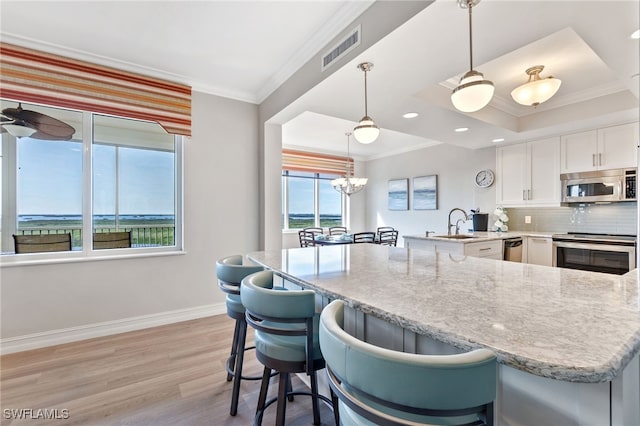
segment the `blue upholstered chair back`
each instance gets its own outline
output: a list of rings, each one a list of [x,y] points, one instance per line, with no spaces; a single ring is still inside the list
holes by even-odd
[[[273,288],[273,271],[266,270],[249,275],[243,279],[241,286],[241,300],[247,311],[247,321],[256,331],[254,337],[256,350],[272,358],[287,361],[297,361],[305,363],[306,374],[311,374],[315,367],[322,358],[318,340],[319,316],[315,311],[315,293],[311,290],[284,290]]]
[[[219,288],[226,293],[226,305],[228,314],[233,317],[243,316],[245,311],[240,298],[240,284],[243,278],[253,273],[264,270],[263,267],[255,265],[243,265],[243,255],[233,255],[221,259],[216,262],[216,274],[218,278]]]
[[[497,364],[495,353],[486,349],[479,349],[457,355],[423,355],[400,352],[375,346],[357,339],[344,331],[344,303],[336,300],[329,304],[321,314],[319,335],[321,348],[328,368],[356,398],[384,412],[415,421],[438,423],[438,415],[423,416],[406,414],[399,410],[389,409],[375,399],[405,406],[433,410],[460,410],[492,403],[496,395]],[[452,423],[449,417],[442,424]],[[470,416],[466,417],[462,422],[466,422]]]

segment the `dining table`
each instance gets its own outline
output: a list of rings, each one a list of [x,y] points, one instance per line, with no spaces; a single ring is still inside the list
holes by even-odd
[[[322,234],[318,234],[320,235],[315,235],[314,240],[315,244],[320,246],[329,245],[353,244],[353,238],[351,234],[330,235]]]

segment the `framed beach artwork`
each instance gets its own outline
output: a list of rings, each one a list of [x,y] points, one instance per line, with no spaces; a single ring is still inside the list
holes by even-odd
[[[413,210],[437,210],[437,175],[428,175],[430,176],[413,177]]]
[[[409,179],[405,178],[406,179],[399,179],[389,180],[388,185],[388,210],[408,210],[409,201],[408,198],[408,183]]]

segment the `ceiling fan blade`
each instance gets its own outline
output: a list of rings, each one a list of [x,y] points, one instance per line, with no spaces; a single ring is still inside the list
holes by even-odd
[[[41,113],[29,110],[23,110],[20,104],[17,108],[6,108],[1,112],[4,116],[15,121],[20,121],[37,130],[37,132],[30,136],[30,138],[52,140],[69,140],[75,132],[75,128],[62,121]]]

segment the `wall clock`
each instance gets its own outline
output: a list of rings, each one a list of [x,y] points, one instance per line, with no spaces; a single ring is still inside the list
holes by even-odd
[[[478,172],[475,177],[475,182],[477,186],[484,188],[490,187],[494,183],[495,177],[494,172],[489,169],[485,169]]]

